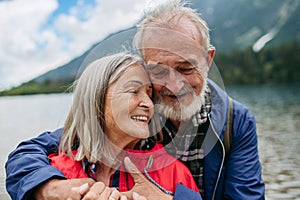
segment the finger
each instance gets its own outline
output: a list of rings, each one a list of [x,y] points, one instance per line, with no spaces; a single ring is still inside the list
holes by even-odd
[[[124,159],[124,163],[125,167],[127,170],[132,176],[136,184],[139,183],[143,183],[148,181],[145,177],[132,162],[129,157],[125,157]]]
[[[120,200],[124,200],[122,199],[123,197],[124,199],[125,200],[129,199],[138,200],[147,200],[146,197],[145,197],[141,195],[136,192],[134,192],[131,190],[127,192],[121,192]]]
[[[132,195],[133,191],[131,190],[130,190],[126,192],[120,192],[121,196],[121,199],[123,196],[123,199],[125,195],[126,199],[132,199],[133,193]]]
[[[87,194],[81,199],[84,200],[97,200],[99,196],[100,195],[92,191],[91,191],[87,192]]]
[[[120,196],[120,200],[128,200],[126,196],[122,195]]]
[[[90,178],[77,178],[79,179],[75,179],[79,182],[79,185],[81,185],[85,183],[88,183],[90,187],[91,186],[96,182],[92,179]]]
[[[111,191],[112,191],[110,195],[109,200],[118,200],[119,199],[121,195],[119,191],[115,188],[112,188]]]
[[[100,195],[101,196],[97,199],[100,200],[107,200],[109,197],[112,191],[111,188],[107,187],[105,187],[105,188]]]
[[[93,192],[97,194],[101,194],[102,192],[105,188],[106,187],[104,183],[102,182],[96,182],[90,189],[90,190],[88,191]]]
[[[84,184],[79,187],[72,187],[70,190],[69,196],[68,196],[67,200],[80,200],[85,193],[87,193],[87,192],[89,189],[89,185],[90,184],[86,183]]]
[[[89,178],[80,178],[76,179],[68,179],[67,181],[71,183],[65,183],[67,184],[71,184],[72,181],[72,186],[75,187],[79,187],[86,183],[88,183],[89,186],[92,186],[95,182],[93,179]]]
[[[147,199],[143,196],[142,196],[135,192],[133,192],[133,200],[145,200]]]
[[[67,200],[80,200],[82,197],[82,195],[80,191],[80,187],[73,187],[69,190],[71,191],[69,192]]]
[[[96,182],[89,190],[84,196],[83,200],[95,200],[99,198],[100,194],[104,191],[105,187],[104,183],[100,182]]]
[[[127,170],[131,173],[141,173],[137,168],[132,162],[129,157],[125,157],[124,159],[124,163]]]
[[[81,185],[78,190],[81,196],[82,195],[83,196],[85,194],[89,191],[89,187],[90,188],[88,183],[84,183],[86,184]]]

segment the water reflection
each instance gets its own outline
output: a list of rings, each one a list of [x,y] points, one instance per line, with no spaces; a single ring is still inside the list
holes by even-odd
[[[299,147],[300,143],[299,133],[300,127],[300,94],[298,91],[299,85],[285,85],[277,86],[267,85],[262,87],[252,86],[236,87],[228,88],[229,93],[245,103],[249,107],[256,117],[259,142],[259,147],[260,157],[263,167],[263,177],[266,184],[266,199],[300,199],[300,169],[299,167],[300,161],[299,157],[300,151]]]

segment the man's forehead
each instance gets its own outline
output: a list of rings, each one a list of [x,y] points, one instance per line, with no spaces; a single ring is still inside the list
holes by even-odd
[[[185,55],[191,54],[195,54],[197,55],[204,54],[202,53],[206,51],[204,47],[200,42],[195,40],[194,38],[189,35],[175,30],[163,28],[148,28],[143,31],[145,32],[140,33],[141,35],[137,34],[137,38],[140,38],[139,44],[137,44],[137,46],[141,52],[144,52],[144,50],[149,49],[157,49],[161,51],[164,50],[168,52],[173,52],[174,54],[181,55],[181,57],[186,57]]]
[[[147,50],[150,51],[148,54],[146,50],[146,55],[145,60],[147,65],[152,65],[169,64],[175,65],[178,64],[191,63],[195,63],[195,62],[199,57],[194,54],[190,54],[185,56],[186,57],[180,57],[182,56],[172,53],[174,52],[161,51],[153,49],[151,54],[151,50]],[[157,53],[152,53],[155,52]]]
[[[193,53],[195,52],[187,53],[187,52],[179,54],[176,54],[173,52],[157,49],[148,49],[144,51],[144,55],[145,64],[147,65],[147,69],[151,69],[148,67],[152,67],[160,65],[161,66],[168,66],[173,68],[189,64],[189,65],[196,66],[205,66],[207,61],[207,56],[202,52],[201,51],[201,55]]]

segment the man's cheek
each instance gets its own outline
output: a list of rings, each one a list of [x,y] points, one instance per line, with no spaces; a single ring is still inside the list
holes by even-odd
[[[158,97],[159,93],[163,88],[164,87],[160,84],[157,84],[153,83],[154,96],[157,97]]]

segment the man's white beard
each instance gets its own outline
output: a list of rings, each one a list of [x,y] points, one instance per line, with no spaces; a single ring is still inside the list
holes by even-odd
[[[202,105],[206,104],[205,103],[205,93],[206,85],[205,83],[201,92],[198,96],[193,91],[193,101],[188,105],[183,105],[185,104],[179,102],[173,103],[173,107],[172,105],[167,105],[162,99],[162,98],[157,99],[157,101],[155,107],[159,113],[168,119],[180,121],[190,119],[195,113],[201,109]],[[180,108],[177,111],[176,108]]]

